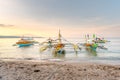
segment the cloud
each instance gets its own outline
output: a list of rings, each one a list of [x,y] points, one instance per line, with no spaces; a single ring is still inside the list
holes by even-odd
[[[15,25],[7,24],[0,24],[0,27],[13,27]]]

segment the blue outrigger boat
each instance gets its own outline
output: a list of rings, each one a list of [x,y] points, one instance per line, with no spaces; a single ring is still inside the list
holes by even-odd
[[[35,41],[31,38],[27,37],[25,37],[21,38],[17,43],[16,41],[16,45],[18,45],[18,47],[27,47],[33,45]]]

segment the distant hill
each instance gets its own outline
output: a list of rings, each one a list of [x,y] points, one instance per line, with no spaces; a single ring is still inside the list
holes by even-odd
[[[0,38],[21,38],[21,36],[0,36]],[[44,38],[42,37],[32,37],[35,38]]]

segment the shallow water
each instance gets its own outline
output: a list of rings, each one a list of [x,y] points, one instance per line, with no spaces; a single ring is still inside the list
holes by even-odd
[[[90,52],[86,51],[86,50],[83,46],[79,45],[79,46],[83,48],[82,49],[81,52],[79,49],[77,54],[75,53],[73,47],[69,45],[67,45],[65,46],[66,54],[64,55],[59,55],[56,57],[55,58],[53,54],[52,56],[52,49],[49,49],[41,53],[40,52],[40,45],[36,44],[37,45],[33,45],[29,47],[25,47],[19,48],[18,46],[14,46],[12,45],[20,39],[18,38],[0,38],[0,58],[3,59],[32,59],[39,60],[37,59],[48,60],[54,59],[59,60],[57,59],[71,61],[76,62],[85,61],[101,63],[114,64],[120,64],[119,61],[120,63],[120,38],[108,38],[107,40],[111,41],[112,42],[108,42],[104,44],[100,44],[98,45],[103,45],[107,48],[109,49],[106,50],[97,48],[97,52]],[[67,39],[69,42],[77,44],[78,43],[84,43],[85,40],[84,39],[76,38],[67,38]],[[46,40],[46,38],[36,38],[35,40],[41,43],[42,42]]]

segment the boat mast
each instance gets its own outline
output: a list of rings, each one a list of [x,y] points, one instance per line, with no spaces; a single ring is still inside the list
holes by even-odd
[[[60,33],[60,28],[59,30],[58,39],[58,43],[61,43],[61,37],[62,37]]]

